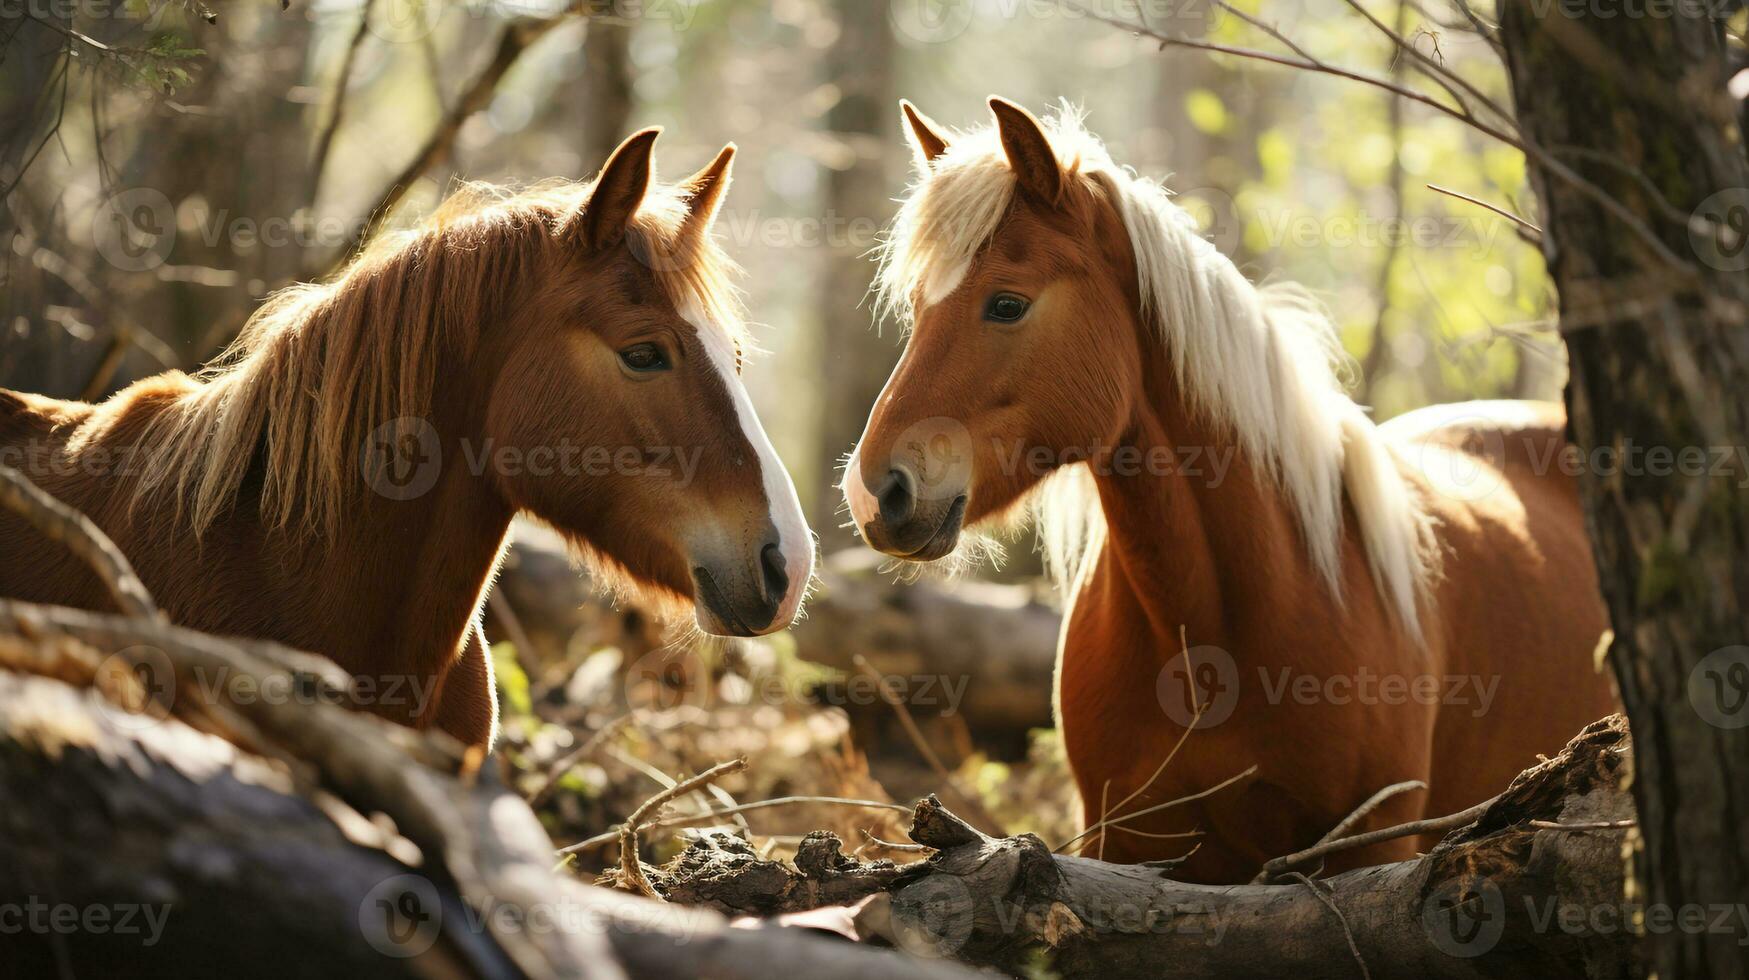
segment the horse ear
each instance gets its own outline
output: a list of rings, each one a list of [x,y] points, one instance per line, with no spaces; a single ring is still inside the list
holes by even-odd
[[[1025,109],[1000,97],[992,96],[988,102],[996,121],[1002,144],[1010,167],[1016,175],[1022,189],[1044,203],[1056,205],[1062,188],[1062,169],[1038,121]]]
[[[708,165],[681,183],[683,197],[688,208],[688,215],[684,220],[682,234],[702,234],[707,232],[717,213],[729,187],[733,160],[738,148],[732,141],[726,145]]]
[[[655,142],[662,131],[660,127],[648,127],[626,138],[609,157],[594,185],[581,217],[582,242],[592,249],[599,249],[618,243],[639,208],[652,179],[652,155]]]
[[[901,99],[900,108],[906,124],[907,140],[911,145],[920,168],[926,169],[930,163],[947,149],[947,140],[941,135],[939,125],[922,113],[910,101]]]

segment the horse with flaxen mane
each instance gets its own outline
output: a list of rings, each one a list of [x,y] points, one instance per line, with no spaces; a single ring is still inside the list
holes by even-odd
[[[1043,125],[1016,105],[993,98],[994,127],[953,134],[902,104],[920,178],[899,210],[877,287],[911,324],[906,350],[874,408],[843,480],[852,516],[868,544],[896,557],[927,562],[955,552],[963,528],[1029,508],[1038,521],[1048,563],[1073,587],[1057,669],[1056,716],[1082,801],[1088,852],[1130,862],[1192,854],[1173,874],[1211,883],[1248,880],[1267,859],[1310,845],[1384,786],[1419,779],[1427,787],[1389,799],[1355,831],[1456,811],[1498,793],[1520,770],[1614,707],[1610,683],[1592,661],[1606,622],[1574,482],[1550,464],[1564,445],[1559,407],[1526,403],[1476,403],[1423,410],[1377,427],[1341,390],[1333,326],[1300,289],[1255,286],[1202,237],[1161,186],[1118,167],[1067,108]],[[1332,869],[1403,858],[1425,841],[1409,838],[1335,856]]]
[[[812,576],[813,544],[790,479],[763,432],[739,377],[742,326],[729,263],[709,231],[730,179],[733,145],[692,178],[670,187],[653,182],[653,128],[627,138],[592,184],[552,183],[515,194],[477,185],[457,192],[420,228],[380,240],[328,284],[294,286],[268,299],[218,366],[193,379],[176,372],[139,382],[95,406],[0,390],[0,457],[91,518],[116,542],[173,621],[210,632],[268,638],[326,655],[370,684],[358,688],[375,712],[407,725],[435,725],[469,744],[490,744],[497,711],[479,613],[519,511],[554,525],[607,580],[672,605],[694,604],[698,626],[710,633],[751,636],[787,627]],[[12,516],[0,515],[0,596],[103,609],[108,595],[89,569]]]

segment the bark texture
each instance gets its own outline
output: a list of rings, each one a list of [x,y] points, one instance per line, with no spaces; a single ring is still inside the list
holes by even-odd
[[[1532,152],[1530,172],[1539,201],[1545,258],[1559,293],[1561,327],[1570,355],[1570,438],[1579,451],[1579,481],[1615,636],[1609,654],[1634,731],[1642,843],[1635,866],[1648,905],[1672,910],[1732,907],[1749,899],[1749,846],[1741,817],[1749,808],[1749,620],[1749,508],[1741,446],[1749,445],[1749,254],[1741,237],[1749,227],[1749,176],[1735,104],[1726,95],[1725,5],[1672,4],[1630,16],[1609,6],[1501,0],[1501,32],[1523,135],[1592,186],[1571,179]],[[1652,965],[1662,976],[1749,976],[1749,938],[1737,927],[1651,933]],[[1641,231],[1599,202],[1599,195],[1618,201]],[[1695,473],[1676,468],[1684,455],[1702,461]]]
[[[917,955],[955,958],[1017,974],[1040,966],[1064,977],[1133,978],[1194,978],[1237,977],[1354,978],[1362,960],[1373,977],[1490,978],[1630,977],[1639,969],[1623,896],[1622,829],[1595,827],[1631,818],[1632,806],[1624,784],[1631,756],[1626,721],[1617,715],[1588,727],[1556,758],[1525,772],[1473,823],[1452,833],[1424,858],[1316,880],[1252,886],[1203,886],[1172,881],[1170,865],[1118,865],[1053,853],[1035,836],[987,838],[930,798],[918,805],[911,837],[937,850],[929,860],[897,869],[870,864],[857,876],[841,861],[800,861],[795,869],[699,841],[654,879],[660,889],[734,913],[802,910],[810,893],[842,902],[873,894],[856,915],[860,937],[885,940]],[[1569,825],[1557,830],[1532,821]]]

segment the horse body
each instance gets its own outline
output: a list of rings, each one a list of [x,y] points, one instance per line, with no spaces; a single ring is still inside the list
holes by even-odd
[[[264,466],[254,462],[232,506],[198,535],[165,511],[136,508],[133,456],[147,450],[153,420],[180,410],[197,383],[175,375],[139,382],[98,406],[0,394],[10,420],[0,432],[0,459],[10,449],[42,489],[90,517],[119,546],[172,622],[217,634],[268,637],[299,649],[320,651],[376,688],[359,692],[374,711],[405,725],[437,724],[470,745],[489,740],[497,719],[490,666],[477,615],[507,538],[513,511],[494,495],[481,493],[463,466],[448,467],[433,490],[406,502],[358,493],[331,535],[311,536],[265,526],[259,517]],[[14,515],[0,515],[0,594],[29,601],[108,610],[114,605],[103,585],[79,558],[42,540]],[[433,417],[438,431],[463,432],[448,418],[465,399],[445,399]],[[97,420],[103,435],[69,452],[68,439]]]
[[[1609,682],[1591,660],[1606,623],[1574,485],[1556,463],[1563,444],[1559,409],[1511,402],[1445,406],[1378,427],[1340,390],[1333,328],[1318,307],[1289,286],[1255,287],[1205,240],[1160,187],[1116,166],[1070,112],[1044,126],[1019,107],[994,98],[995,127],[946,134],[906,103],[903,109],[922,178],[901,207],[881,269],[881,297],[913,320],[907,346],[846,469],[844,489],[855,522],[871,547],[921,562],[952,555],[964,528],[1030,509],[1051,565],[1071,588],[1057,674],[1057,718],[1089,830],[1083,852],[1129,862],[1190,856],[1173,874],[1207,883],[1247,881],[1266,860],[1310,845],[1386,785],[1416,779],[1428,785],[1380,805],[1355,830],[1458,810],[1480,801],[1613,706]],[[1426,842],[1406,839],[1334,857],[1331,868],[1394,859]]]
[[[1476,405],[1464,413],[1497,441],[1494,454],[1467,444],[1479,429],[1466,426],[1433,430],[1398,451],[1407,460],[1465,452],[1461,465],[1501,484],[1475,500],[1442,496],[1410,462],[1401,470],[1433,506],[1446,563],[1429,605],[1424,648],[1406,642],[1372,587],[1362,547],[1351,530],[1343,546],[1344,603],[1337,605],[1295,557],[1297,530],[1281,502],[1237,460],[1219,488],[1193,478],[1170,479],[1164,487],[1127,479],[1097,480],[1107,533],[1072,601],[1059,662],[1058,715],[1088,824],[1201,793],[1256,765],[1256,773],[1223,792],[1120,823],[1090,837],[1086,851],[1116,861],[1141,861],[1196,850],[1173,874],[1209,883],[1245,880],[1270,858],[1307,846],[1386,784],[1419,779],[1431,788],[1396,796],[1357,829],[1364,830],[1462,809],[1501,790],[1514,775],[1613,707],[1609,688],[1587,661],[1606,624],[1572,481],[1536,466],[1564,443],[1555,409],[1539,412],[1555,426],[1516,427],[1524,412],[1507,409],[1507,429],[1489,426],[1493,406]],[[1408,838],[1333,856],[1330,870],[1403,859],[1433,841]],[[1155,772],[1189,727],[1194,729],[1171,764]]]
[[[738,376],[739,312],[709,226],[727,186],[733,146],[688,181],[655,187],[650,153],[658,131],[645,130],[620,145],[594,184],[552,184],[513,195],[476,187],[457,192],[423,227],[379,242],[329,284],[293,287],[269,299],[219,366],[196,379],[174,373],[142,381],[95,406],[0,391],[0,458],[91,519],[117,543],[172,621],[216,633],[262,637],[327,655],[356,676],[356,701],[401,724],[441,727],[468,745],[490,744],[497,711],[479,613],[518,512],[555,526],[603,580],[674,611],[690,609],[705,632],[751,636],[787,626],[812,575],[813,546],[789,477],[769,445]],[[111,602],[91,571],[15,517],[0,514],[0,596],[105,609]]]

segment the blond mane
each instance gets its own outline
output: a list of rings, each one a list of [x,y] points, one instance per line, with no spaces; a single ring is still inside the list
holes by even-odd
[[[1143,318],[1158,332],[1192,408],[1232,434],[1242,452],[1283,493],[1295,515],[1313,568],[1340,600],[1344,493],[1353,506],[1375,585],[1384,602],[1413,636],[1421,637],[1419,609],[1438,568],[1432,521],[1405,481],[1374,423],[1345,393],[1338,372],[1346,361],[1329,318],[1305,290],[1287,283],[1257,288],[1198,231],[1191,216],[1172,202],[1166,188],[1113,163],[1101,142],[1083,127],[1080,113],[1065,103],[1043,121],[1045,133],[1063,170],[1117,207],[1136,258]],[[994,126],[950,135],[947,149],[931,162],[907,195],[880,253],[876,309],[910,321],[916,297],[938,298],[991,239],[1009,206],[1016,183]],[[1086,559],[1098,553],[1105,531],[1099,500],[1085,465],[1059,470],[1029,500],[1048,566],[1063,585],[1074,587]]]
[[[70,455],[95,444],[140,401],[167,399],[136,442],[135,513],[151,502],[169,507],[199,535],[234,504],[244,477],[258,456],[265,467],[259,516],[269,528],[333,535],[350,503],[367,488],[359,469],[365,437],[392,420],[427,418],[439,364],[465,364],[482,327],[501,321],[526,274],[549,262],[581,214],[592,184],[556,180],[517,192],[481,182],[461,185],[431,216],[410,230],[381,235],[328,282],[293,285],[270,295],[223,354],[194,378],[177,373],[137,384],[99,405],[67,443]],[[629,231],[631,246],[644,256],[675,307],[699,311],[706,329],[724,330],[738,349],[745,341],[740,299],[732,283],[737,268],[708,235],[680,235],[686,207],[679,187],[652,185]]]

